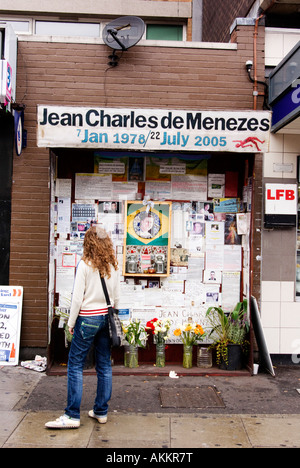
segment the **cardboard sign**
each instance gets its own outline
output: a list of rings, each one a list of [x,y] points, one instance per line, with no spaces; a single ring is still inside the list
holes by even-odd
[[[23,287],[19,286],[0,286],[0,365],[17,365],[19,358],[19,347],[23,296]]]

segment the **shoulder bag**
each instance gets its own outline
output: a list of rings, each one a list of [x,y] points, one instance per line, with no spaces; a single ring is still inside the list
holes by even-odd
[[[108,308],[109,328],[110,335],[112,347],[117,347],[121,346],[124,337],[121,322],[118,313],[119,311],[111,306],[111,305],[107,289],[105,279],[101,277],[100,273],[99,273],[102,285]]]

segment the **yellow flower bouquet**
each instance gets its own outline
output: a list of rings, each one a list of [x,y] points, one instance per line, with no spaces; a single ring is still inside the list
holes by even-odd
[[[180,337],[183,343],[183,368],[192,368],[193,350],[193,346],[196,342],[200,341],[205,337],[205,333],[201,325],[197,323],[187,323],[178,326],[173,332],[175,336]]]
[[[204,337],[205,333],[201,325],[197,323],[185,323],[187,324],[179,325],[174,331],[174,335],[180,337],[184,345],[193,346],[197,341],[201,341]]]

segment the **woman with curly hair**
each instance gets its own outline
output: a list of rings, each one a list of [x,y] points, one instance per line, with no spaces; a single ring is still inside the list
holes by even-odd
[[[95,346],[97,381],[97,392],[93,410],[89,410],[89,416],[96,419],[100,423],[105,423],[107,419],[108,402],[111,396],[112,386],[111,351],[108,321],[108,312],[107,305],[101,282],[100,274],[105,280],[112,307],[118,308],[120,286],[119,281],[119,272],[112,242],[105,230],[97,226],[93,226],[86,232],[83,247],[83,256],[77,268],[72,297],[72,301],[68,323],[69,331],[73,335],[68,362],[68,398],[65,414],[56,420],[46,423],[47,428],[78,428],[80,424],[80,411],[83,383],[83,370],[87,354],[94,341]]]

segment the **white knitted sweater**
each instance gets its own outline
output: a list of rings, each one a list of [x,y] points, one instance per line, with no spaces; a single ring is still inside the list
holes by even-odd
[[[93,312],[107,308],[107,305],[100,278],[99,271],[95,269],[81,260],[78,265],[75,278],[73,290],[70,314],[68,322],[68,326],[72,328],[74,327],[78,316],[82,309],[86,312],[91,311],[91,316]],[[118,308],[120,292],[120,279],[119,270],[116,271],[112,265],[111,268],[111,278],[105,278],[106,284],[112,307]]]

